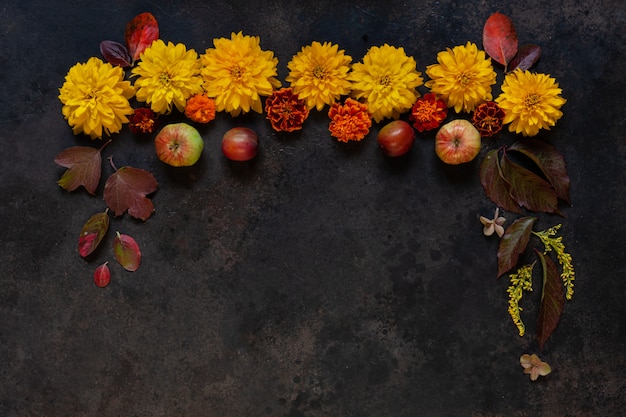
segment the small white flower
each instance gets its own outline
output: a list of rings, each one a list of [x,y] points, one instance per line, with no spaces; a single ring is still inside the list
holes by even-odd
[[[493,219],[488,219],[484,216],[480,216],[480,220],[484,227],[483,232],[485,236],[491,236],[494,232],[501,238],[504,233],[504,228],[503,226],[506,221],[505,217],[499,217],[499,209],[500,208],[496,207]]]

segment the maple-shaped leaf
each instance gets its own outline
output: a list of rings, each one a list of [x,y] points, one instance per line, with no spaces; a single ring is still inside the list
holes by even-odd
[[[124,269],[133,272],[138,269],[141,261],[141,252],[139,246],[135,240],[135,239],[130,236],[116,232],[116,236],[113,243],[113,248],[116,259]]]
[[[142,52],[151,45],[153,41],[159,39],[159,29],[157,20],[150,12],[144,12],[133,18],[127,25],[125,31],[125,40],[133,63],[139,59]]]
[[[533,211],[540,212],[554,213],[562,215],[558,209],[558,203],[556,193],[549,183],[538,175],[516,163],[510,160],[506,154],[504,154],[501,161],[501,165],[502,173],[510,185],[510,193],[514,200],[521,206]]]
[[[512,20],[506,15],[496,12],[491,15],[485,23],[483,30],[483,46],[488,55],[493,59],[506,67],[509,62],[516,55],[518,48],[518,41],[516,31]]]
[[[149,218],[154,209],[152,201],[145,196],[156,191],[158,184],[154,176],[149,172],[145,170],[126,166],[118,169],[106,181],[104,189],[104,199],[109,208],[114,212],[115,216],[121,216],[127,209],[130,216],[146,221]]]
[[[499,160],[499,150],[495,149],[488,152],[481,162],[479,170],[480,181],[487,196],[499,207],[507,211],[521,214],[522,212],[518,204],[510,195],[510,185],[502,175]]]
[[[90,195],[95,195],[101,175],[101,150],[111,141],[107,141],[103,146],[98,149],[90,147],[78,146],[65,149],[55,157],[55,163],[63,167],[68,168],[62,176],[56,183],[67,191],[73,191],[82,185]]]
[[[517,53],[514,57],[509,63],[508,68],[508,72],[514,71],[515,69],[526,70],[530,69],[539,59],[541,55],[541,48],[537,45],[527,44],[520,47]]]
[[[543,282],[542,293],[538,317],[537,318],[537,330],[536,334],[540,350],[542,350],[545,343],[556,328],[558,324],[564,308],[564,291],[559,273],[553,259],[534,249],[541,262],[543,267]]]
[[[570,188],[570,179],[567,173],[565,161],[563,155],[556,150],[553,146],[543,141],[536,139],[526,139],[515,142],[508,150],[521,152],[533,161],[542,172],[554,189],[556,193],[557,197],[570,204],[569,190]]]
[[[131,66],[131,58],[127,49],[125,46],[115,41],[105,40],[100,43],[100,50],[103,57],[106,61],[113,65],[123,67],[123,68]]]
[[[79,254],[83,257],[90,255],[98,246],[108,230],[109,223],[108,208],[105,212],[97,213],[90,217],[83,226],[80,233],[78,247]]]
[[[517,263],[520,255],[525,251],[531,236],[532,227],[537,220],[537,217],[530,217],[526,216],[516,220],[507,228],[500,242],[497,254],[498,266],[497,278],[499,278],[505,273],[511,270]]]

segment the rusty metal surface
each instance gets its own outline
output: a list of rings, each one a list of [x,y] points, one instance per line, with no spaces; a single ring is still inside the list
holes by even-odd
[[[2,2],[0,56],[0,144],[1,287],[0,292],[0,416],[599,416],[620,415],[626,405],[624,376],[625,243],[623,226],[626,89],[626,12],[621,1],[506,2],[408,1],[215,2],[191,1],[27,2]],[[555,372],[534,384],[522,373],[518,356],[538,350],[531,336],[519,337],[507,314],[506,281],[495,279],[497,241],[483,238],[478,216],[494,210],[478,183],[478,160],[464,167],[445,167],[434,156],[432,135],[421,135],[409,155],[395,161],[383,156],[375,144],[376,124],[363,143],[344,145],[328,136],[326,114],[314,112],[301,133],[277,135],[261,115],[221,116],[200,130],[207,144],[199,164],[187,169],[168,169],[156,159],[151,140],[123,132],[105,150],[117,163],[151,170],[160,184],[152,198],[157,211],[145,224],[125,217],[112,219],[111,228],[135,236],[145,256],[137,273],[124,272],[105,248],[87,263],[76,252],[76,238],[85,219],[104,208],[100,186],[97,197],[62,191],[55,183],[64,170],[54,165],[54,156],[69,146],[90,144],[87,138],[74,137],[62,116],[57,92],[69,67],[97,54],[101,39],[122,39],[125,22],[142,11],[150,11],[159,19],[161,37],[203,51],[217,38],[239,31],[260,36],[262,48],[273,50],[279,59],[279,78],[284,82],[290,57],[313,40],[336,42],[358,62],[370,46],[386,43],[404,47],[422,72],[440,50],[470,41],[480,44],[483,21],[495,10],[513,17],[521,42],[541,44],[544,53],[535,70],[556,76],[568,101],[555,129],[541,134],[564,154],[572,181],[572,207],[564,207],[565,219],[541,215],[541,227],[563,222],[564,240],[577,268],[576,293],[542,354]],[[252,163],[228,163],[220,153],[220,137],[229,127],[250,126],[261,136],[261,153]],[[114,281],[104,290],[90,282],[94,267],[110,260]],[[523,314],[532,329],[539,291],[534,291]]]

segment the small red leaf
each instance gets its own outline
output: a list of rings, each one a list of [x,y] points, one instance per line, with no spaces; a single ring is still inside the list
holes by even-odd
[[[527,70],[531,68],[539,59],[541,55],[541,50],[540,46],[527,44],[520,47],[516,55],[510,62],[508,67],[508,71],[510,72],[516,69]]]
[[[100,43],[100,51],[105,60],[111,64],[116,65],[122,67],[127,67],[131,66],[131,59],[127,49],[125,46],[115,41],[105,40]]]
[[[101,288],[106,287],[110,282],[110,271],[106,261],[105,263],[97,267],[94,273],[94,281],[95,285]]]
[[[127,209],[130,216],[146,221],[154,210],[152,201],[145,196],[157,190],[158,185],[156,180],[150,172],[140,169],[127,166],[119,169],[108,178],[105,184],[104,191],[104,199],[110,209],[114,212],[115,216],[121,216]]]
[[[535,249],[535,251],[541,261],[543,268],[543,283],[542,294],[539,312],[537,320],[537,338],[540,350],[542,350],[545,343],[556,328],[560,320],[564,307],[564,289],[556,265],[553,260]]]
[[[127,24],[125,31],[125,40],[133,63],[140,58],[141,53],[154,42],[153,41],[159,39],[159,29],[157,20],[150,12],[145,12],[138,15]]]
[[[497,276],[499,279],[502,275],[510,270],[517,264],[520,254],[524,252],[528,244],[532,231],[532,227],[537,220],[537,217],[523,217],[518,219],[506,229],[500,243],[497,255],[498,261],[498,269]]]
[[[483,46],[488,55],[496,61],[506,67],[508,62],[516,55],[518,48],[518,41],[514,25],[511,19],[506,15],[496,12],[489,17],[486,22],[483,29]]]
[[[479,170],[480,181],[487,197],[491,199],[496,205],[507,211],[521,214],[522,212],[515,200],[510,196],[510,184],[503,178],[499,163],[498,148],[488,152],[481,162]]]
[[[83,225],[80,234],[78,248],[79,253],[83,258],[89,255],[97,248],[108,229],[109,223],[108,210],[104,212],[95,214]]]
[[[57,155],[55,159],[55,163],[68,169],[56,183],[67,191],[73,191],[82,185],[90,194],[94,195],[96,191],[101,175],[101,151],[110,141],[98,149],[90,147],[79,146],[68,148]]]
[[[133,272],[138,269],[141,261],[141,251],[136,241],[130,236],[116,232],[116,236],[113,243],[113,248],[116,259],[124,269]]]

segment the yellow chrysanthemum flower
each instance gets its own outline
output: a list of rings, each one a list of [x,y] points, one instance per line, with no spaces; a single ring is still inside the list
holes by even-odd
[[[309,110],[315,107],[320,112],[326,104],[331,105],[338,100],[340,96],[350,94],[351,84],[347,77],[352,59],[350,56],[344,54],[344,50],[339,50],[338,45],[334,45],[329,42],[322,43],[315,41],[311,45],[303,47],[299,53],[293,57],[287,66],[290,72],[286,79],[290,84],[294,93],[304,100]]]
[[[135,91],[130,82],[124,80],[124,73],[122,68],[105,62],[92,56],[86,63],[78,63],[70,68],[65,78],[65,82],[59,90],[60,95],[58,97],[63,104],[62,112],[72,129],[74,134],[84,133],[93,139],[102,138],[103,133],[109,134],[120,132],[123,123],[130,121],[126,118],[134,112],[128,101],[133,95]]]
[[[471,112],[481,103],[492,100],[491,86],[496,83],[496,74],[490,60],[486,55],[484,51],[478,50],[476,44],[467,41],[466,45],[460,45],[437,53],[437,64],[427,66],[426,73],[431,79],[424,84],[438,97],[443,99],[449,107],[454,107],[456,112]]]
[[[207,49],[201,56],[201,60],[204,66],[201,71],[204,81],[204,87],[209,97],[215,98],[217,111],[228,111],[233,117],[251,110],[259,113],[263,110],[261,96],[270,96],[274,89],[282,85],[276,77],[278,60],[272,51],[263,51],[260,47],[260,38],[246,35],[231,33],[231,38],[218,38],[213,41],[215,47]]]
[[[402,113],[410,109],[419,96],[416,88],[424,83],[420,73],[416,69],[415,59],[406,55],[404,49],[385,44],[379,48],[375,46],[369,49],[362,62],[354,64],[349,78],[352,82],[352,96],[365,102],[373,118],[377,122],[390,117],[397,119]]]
[[[560,95],[562,91],[554,79],[547,74],[535,73],[528,71],[516,70],[506,75],[501,88],[503,93],[495,100],[506,113],[503,123],[510,123],[509,130],[516,133],[521,133],[525,136],[535,136],[540,129],[550,129],[563,114],[559,109],[567,102]]]
[[[203,93],[203,81],[200,75],[201,63],[195,50],[191,49],[187,50],[186,46],[181,43],[175,45],[171,42],[165,43],[160,39],[153,42],[141,55],[141,61],[132,71],[132,76],[138,76],[135,85],[138,89],[136,95],[138,101],[147,102],[155,113],[162,114],[171,113],[173,104],[180,112],[184,111],[187,100],[193,95]]]

